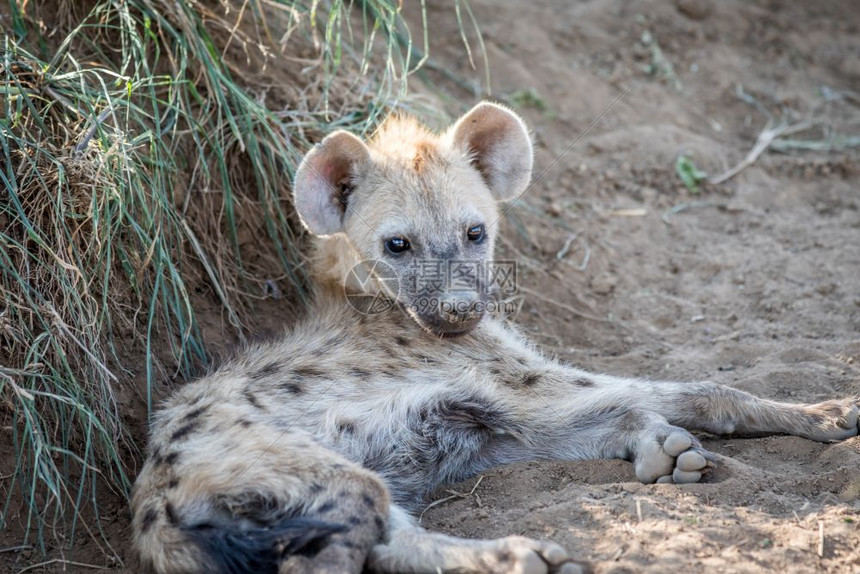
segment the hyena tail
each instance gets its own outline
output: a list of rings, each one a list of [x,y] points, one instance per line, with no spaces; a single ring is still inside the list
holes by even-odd
[[[254,483],[240,481],[232,489],[206,482],[201,474],[197,479],[163,483],[152,480],[148,468],[139,479],[132,503],[134,538],[144,571],[165,574],[276,574],[285,572],[307,574],[355,574],[361,572],[367,556],[373,546],[387,540],[390,500],[387,489],[379,477],[356,465],[336,459],[323,472],[299,477],[271,468],[254,476]]]
[[[145,510],[140,520],[135,520],[135,537],[145,571],[163,574],[257,574],[277,574],[281,565],[293,556],[315,556],[330,543],[331,536],[345,531],[346,526],[336,522],[303,516],[288,516],[274,517],[261,514],[251,517],[225,519],[224,513],[210,507],[208,512],[202,513],[201,504],[183,507],[167,502],[160,510],[152,506]]]
[[[266,573],[277,574],[280,565],[290,557],[296,555],[311,556],[318,554],[322,548],[326,546],[332,534],[343,532],[345,526],[307,518],[289,518],[270,526],[251,528],[240,528],[235,525],[229,525],[217,527],[208,525],[195,526],[186,530],[188,536],[202,552],[208,567],[207,571],[227,574]]]
[[[160,574],[275,574],[279,572],[325,574],[359,574],[372,547],[387,537],[390,497],[382,478],[295,432],[273,442],[271,430],[261,425],[240,426],[241,436],[215,432],[195,443],[155,444],[153,453],[138,477],[132,499],[134,540],[145,571]],[[183,436],[187,434],[179,420],[161,433]]]

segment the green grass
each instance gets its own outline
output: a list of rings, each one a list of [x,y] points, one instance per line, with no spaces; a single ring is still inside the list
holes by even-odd
[[[0,362],[0,432],[13,451],[14,467],[1,468],[4,528],[16,521],[26,542],[46,551],[55,544],[71,546],[82,529],[99,540],[100,495],[106,488],[127,497],[143,437],[128,431],[125,409],[143,400],[151,412],[162,381],[193,377],[209,360],[196,315],[202,284],[220,301],[225,317],[240,339],[248,330],[250,313],[272,274],[292,300],[305,301],[305,278],[298,231],[288,198],[288,183],[302,151],[335,127],[367,133],[392,107],[401,106],[407,79],[428,52],[412,48],[412,37],[395,1],[238,1],[227,14],[219,3],[172,2],[165,0],[67,0],[21,3],[11,0],[0,19]],[[250,233],[264,257],[250,261],[242,238]]]
[[[675,169],[676,173],[690,193],[695,194],[700,193],[699,184],[707,180],[708,174],[698,168],[691,158],[688,155],[682,154],[678,156],[675,165]]]

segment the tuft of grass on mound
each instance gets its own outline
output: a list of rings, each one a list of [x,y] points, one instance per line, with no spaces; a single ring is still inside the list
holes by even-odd
[[[366,132],[400,100],[409,74],[419,65],[397,3],[385,0],[275,1],[66,0],[11,2],[0,11],[0,380],[0,444],[2,487],[2,528],[19,528],[24,540],[46,551],[54,545],[72,546],[80,528],[102,542],[99,499],[105,487],[126,497],[143,436],[131,436],[124,407],[143,399],[151,411],[162,381],[195,375],[208,361],[196,315],[201,284],[219,299],[224,315],[241,339],[255,300],[275,289],[301,301],[305,297],[303,261],[287,189],[300,154],[324,133],[338,127]]]

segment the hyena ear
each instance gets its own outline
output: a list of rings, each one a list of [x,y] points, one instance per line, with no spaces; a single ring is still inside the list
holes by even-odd
[[[533,163],[533,152],[531,140],[525,124],[520,117],[510,110],[497,104],[482,102],[460,118],[452,128],[453,142],[472,155],[474,164],[497,200],[504,200],[521,193],[526,189],[530,181]]]
[[[370,155],[368,148],[359,138],[345,131],[339,130],[329,135],[307,153],[301,162],[296,173],[293,189],[295,207],[302,221],[311,232],[318,235],[329,235],[342,231],[348,198],[354,186],[357,173],[361,165],[369,161]]]

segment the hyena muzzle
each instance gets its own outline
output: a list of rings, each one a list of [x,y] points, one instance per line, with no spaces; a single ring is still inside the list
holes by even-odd
[[[574,573],[584,568],[556,544],[513,536],[497,540],[465,540],[423,530],[410,515],[435,488],[502,464],[537,459],[621,458],[631,461],[641,482],[699,482],[716,460],[689,431],[750,434],[788,433],[819,441],[835,441],[858,435],[858,398],[807,405],[773,402],[709,382],[673,383],[590,374],[541,355],[511,326],[485,310],[495,297],[485,275],[466,288],[435,279],[438,269],[491,267],[500,203],[526,191],[532,171],[532,144],[522,120],[506,108],[482,102],[440,135],[407,118],[390,119],[368,143],[342,130],[328,136],[307,154],[294,181],[294,203],[306,227],[318,237],[313,265],[316,293],[307,317],[274,342],[252,346],[210,374],[174,393],[154,417],[147,460],[133,490],[134,542],[146,570],[161,573],[234,573],[467,572]]]

